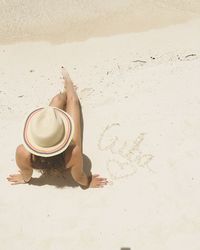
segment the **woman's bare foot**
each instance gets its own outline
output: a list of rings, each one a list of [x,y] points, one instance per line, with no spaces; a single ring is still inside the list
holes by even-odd
[[[72,82],[68,72],[67,72],[66,68],[62,66],[61,69],[61,73],[63,77],[64,80],[71,81]]]
[[[72,84],[76,91],[78,87],[75,85],[73,83],[70,77],[68,72],[67,72],[66,68],[62,66],[61,69],[61,73],[63,77],[64,81],[64,87],[67,92],[68,85],[71,84]]]

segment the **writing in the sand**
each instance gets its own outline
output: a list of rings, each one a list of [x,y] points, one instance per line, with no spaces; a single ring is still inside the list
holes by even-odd
[[[153,156],[152,154],[146,154],[141,151],[140,147],[142,142],[144,141],[145,133],[140,133],[135,139],[131,139],[127,140],[121,142],[119,136],[116,136],[117,132],[113,132],[121,125],[118,123],[113,123],[105,127],[100,137],[98,144],[98,148],[102,151],[111,151],[111,157],[107,163],[107,168],[110,174],[113,179],[118,179],[126,177],[132,175],[141,167],[145,167],[149,169],[148,164],[152,160]]]

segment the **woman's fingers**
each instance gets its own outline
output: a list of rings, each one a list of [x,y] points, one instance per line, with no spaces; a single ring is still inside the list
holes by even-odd
[[[21,184],[25,183],[24,182],[17,180],[13,180],[11,183],[11,185]]]
[[[14,183],[18,182],[18,180],[10,180]]]
[[[100,188],[102,188],[106,185],[102,184],[98,184],[99,189]]]
[[[19,181],[17,179],[11,178],[7,178],[8,181],[13,182],[10,184],[14,185],[12,184],[17,184]]]
[[[108,182],[106,178],[96,178],[96,181],[101,184],[107,184]]]
[[[18,181],[11,183],[11,185],[21,184],[21,182],[16,182]]]
[[[99,187],[105,187],[103,186],[107,185],[107,181],[100,181],[96,182],[96,185]]]
[[[12,177],[8,177],[10,181],[11,180],[17,180],[18,178],[18,176],[14,175],[10,176]]]
[[[13,174],[11,175],[10,173],[9,177],[18,177],[22,175],[20,174]]]
[[[11,185],[20,184],[24,183],[24,182],[23,178],[21,174],[10,174],[7,178],[7,180],[11,182]]]
[[[93,177],[92,179],[91,186],[89,187],[98,188],[102,188],[109,183],[107,179],[108,178],[103,178],[98,175],[100,174],[96,174],[91,176]]]
[[[17,180],[16,178],[7,178],[7,180],[14,182],[18,181]]]
[[[7,180],[14,180],[14,177],[7,177]]]
[[[104,178],[97,178],[98,181],[106,181],[108,179]]]

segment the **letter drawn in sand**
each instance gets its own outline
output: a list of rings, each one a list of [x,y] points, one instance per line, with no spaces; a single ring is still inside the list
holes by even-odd
[[[107,164],[107,168],[110,175],[112,179],[120,179],[125,178],[134,174],[137,170],[137,168],[132,166],[128,161],[126,162],[121,162],[118,160],[112,159],[114,160],[109,160]]]
[[[112,149],[118,140],[118,137],[116,136],[109,138],[110,142],[109,140],[106,145],[106,138],[108,141],[108,137],[107,134],[110,129],[115,126],[119,126],[119,123],[113,123],[113,124],[106,126],[106,127],[103,131],[101,135],[98,143],[98,147],[101,151],[108,150],[112,150]]]
[[[121,125],[118,123],[112,123],[111,125],[107,125],[100,136],[98,144],[98,148],[102,151],[110,151],[111,157],[107,162],[107,168],[111,178],[115,179],[119,179],[127,177],[136,173],[139,167],[146,167],[150,170],[148,166],[149,162],[153,159],[153,155],[149,154],[145,154],[141,151],[140,147],[145,137],[145,133],[140,133],[136,138],[131,144],[126,141],[122,142],[122,145],[118,145],[119,143],[119,137],[114,134],[114,127],[116,128]]]
[[[132,147],[131,147],[126,155],[126,158],[130,160],[131,160],[131,159],[139,149],[140,146],[144,139],[144,137],[145,133],[140,133],[137,137],[133,142]]]

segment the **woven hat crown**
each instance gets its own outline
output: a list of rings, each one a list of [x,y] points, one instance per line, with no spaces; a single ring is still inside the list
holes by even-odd
[[[46,107],[41,107],[34,110],[29,114],[25,121],[23,129],[23,138],[22,136],[23,143],[27,150],[32,154],[44,157],[48,157],[57,155],[65,151],[70,144],[72,140],[74,133],[74,122],[72,118],[68,113],[63,110],[56,107],[48,106]]]
[[[55,109],[54,109],[50,106],[49,106],[45,108],[40,112],[35,115],[30,127],[30,131],[32,136],[37,144],[42,147],[51,147],[55,145],[63,138],[64,134],[64,126],[63,121]]]

